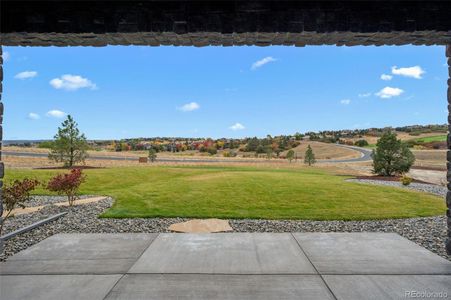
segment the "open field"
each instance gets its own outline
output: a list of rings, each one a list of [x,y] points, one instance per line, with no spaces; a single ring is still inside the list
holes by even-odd
[[[417,142],[425,143],[438,142],[443,142],[447,140],[447,135],[445,134],[441,134],[443,135],[437,135],[424,137],[413,139]]]
[[[440,137],[441,140],[444,135],[446,141],[446,134],[442,132],[436,132],[422,133],[418,135],[410,135],[409,133],[405,132],[396,132],[397,136],[397,138],[403,140],[401,141],[416,140],[421,140],[426,139],[424,140],[433,139],[430,141],[433,141],[439,137]],[[344,139],[347,140],[351,140],[354,142],[361,139],[365,139],[370,145],[372,144],[376,144],[379,137],[373,136],[365,136],[361,137],[357,137],[350,139]]]
[[[85,194],[110,195],[117,201],[103,216],[108,217],[195,217],[287,219],[339,220],[357,220],[413,217],[441,215],[446,211],[443,199],[432,195],[403,190],[395,188],[375,186],[346,182],[346,176],[338,176],[317,168],[283,169],[260,167],[216,167],[211,166],[183,167],[132,167],[85,170],[88,178],[81,191]],[[8,169],[6,175],[6,181],[18,178],[33,177],[44,181],[59,171],[50,170]],[[48,192],[38,189],[37,194],[44,194]]]
[[[298,155],[298,159],[304,156],[308,143],[312,146],[317,159],[343,159],[356,158],[360,157],[360,153],[357,151],[338,146],[334,144],[309,141],[302,141],[300,145],[294,149]],[[157,154],[158,157],[163,158],[171,158],[175,157],[180,158],[190,158],[188,159],[197,158],[206,159],[210,158],[227,160],[231,158],[223,157],[223,151],[219,150],[217,155],[210,155],[207,153],[201,153],[197,151],[188,150],[186,151],[173,153],[169,152],[161,152]],[[89,156],[103,156],[128,157],[137,158],[141,156],[147,157],[148,153],[147,151],[129,151],[119,152],[102,150],[104,151],[88,151]],[[27,147],[7,146],[2,149],[5,151],[19,152],[36,153],[49,153],[48,149],[37,148],[33,147]],[[232,159],[238,159],[244,157],[247,159],[257,159],[254,152],[238,152],[238,157],[232,157]],[[261,154],[262,158],[267,155]],[[286,154],[286,150],[282,155]]]
[[[238,160],[228,161],[230,159],[223,159],[214,163],[206,161],[196,162],[184,160],[170,162],[162,161],[157,161],[153,163],[139,163],[138,159],[134,160],[108,160],[92,159],[88,158],[85,162],[86,166],[98,168],[132,167],[138,167],[143,168],[155,166],[226,166],[253,166],[272,167],[277,168],[281,167],[286,168],[298,168],[303,165],[303,161],[289,163],[286,159],[274,159],[270,160],[264,159],[248,159],[241,161]],[[62,163],[55,163],[49,160],[45,157],[36,157],[12,156],[4,155],[2,159],[7,169],[19,169],[42,168],[54,168],[61,167]],[[320,165],[329,168],[329,167],[336,164],[328,163]]]
[[[415,156],[416,160],[414,166],[434,168],[439,168],[445,170],[446,168],[446,156],[447,150],[412,150],[412,151]]]
[[[315,155],[316,159],[342,159],[359,158],[361,154],[357,151],[347,148],[341,147],[335,144],[319,142],[311,141],[301,141],[300,145],[292,149],[295,153],[299,159],[303,159],[308,146],[310,145]],[[289,151],[284,151],[281,155],[285,155]]]

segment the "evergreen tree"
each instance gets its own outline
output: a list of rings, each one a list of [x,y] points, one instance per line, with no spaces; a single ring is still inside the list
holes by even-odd
[[[388,131],[381,136],[376,145],[376,148],[371,155],[373,160],[373,169],[374,173],[385,176],[392,176],[396,174],[402,174],[409,171],[415,160],[415,158],[413,154],[407,146],[407,144],[397,139],[396,134]]]
[[[314,153],[310,145],[309,144],[305,153],[304,163],[309,165],[310,166],[315,163],[316,163],[316,161]]]
[[[85,135],[80,133],[79,129],[77,127],[78,125],[70,115],[68,115],[67,119],[62,123],[62,127],[58,127],[58,133],[54,137],[54,141],[51,150],[49,154],[49,159],[53,160],[57,162],[63,162],[65,167],[71,167],[80,162],[84,162],[88,155],[87,154],[88,144]]]
[[[298,132],[296,132],[294,136],[295,136],[295,140],[299,141],[302,140],[302,134]]]
[[[155,149],[151,148],[150,147],[148,155],[149,159],[152,163],[156,161],[157,156],[156,152],[157,153]]]
[[[257,137],[253,137],[255,138],[250,139],[246,145],[246,149],[245,147],[246,152],[251,152],[256,151],[257,148],[260,144],[260,142]]]

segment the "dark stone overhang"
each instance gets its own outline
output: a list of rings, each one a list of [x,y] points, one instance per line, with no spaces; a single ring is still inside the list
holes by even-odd
[[[1,1],[1,45],[57,46],[78,45],[94,46],[113,45],[193,45],[197,46],[214,45],[294,45],[301,46],[309,44],[368,45],[437,44],[442,45],[451,43],[451,1],[446,1]]]

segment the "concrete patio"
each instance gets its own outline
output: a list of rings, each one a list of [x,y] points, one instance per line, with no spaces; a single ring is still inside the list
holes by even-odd
[[[0,299],[206,299],[399,299],[414,298],[445,299],[451,295],[451,263],[406,239],[390,233],[220,233],[216,234],[61,234],[53,236],[12,257],[6,262],[0,264]]]

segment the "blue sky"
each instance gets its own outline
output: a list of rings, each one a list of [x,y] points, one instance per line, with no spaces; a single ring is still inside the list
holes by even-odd
[[[313,130],[362,128],[419,124],[446,123],[446,89],[447,69],[443,47],[404,46],[400,47],[350,47],[314,46],[301,48],[291,47],[134,47],[111,46],[98,48],[90,47],[4,47],[4,139],[51,139],[66,114],[71,114],[89,139],[116,139],[129,137],[178,136],[194,137],[237,137],[288,134]]]

